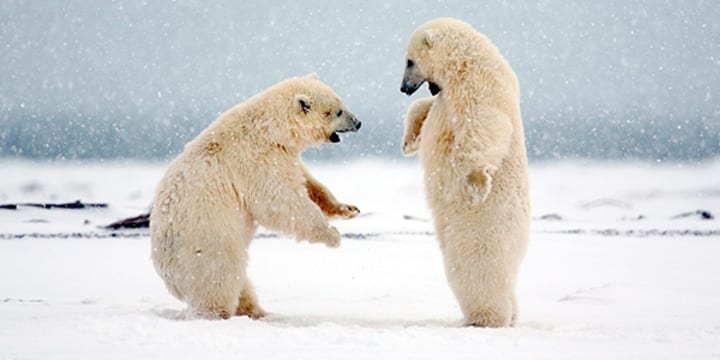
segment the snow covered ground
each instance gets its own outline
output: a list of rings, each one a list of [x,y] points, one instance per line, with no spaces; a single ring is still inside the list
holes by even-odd
[[[300,242],[262,230],[251,248],[250,274],[262,304],[272,315],[259,321],[236,317],[227,321],[179,320],[183,305],[168,294],[150,263],[147,230],[111,232],[97,226],[146,211],[165,164],[55,164],[0,161],[0,203],[45,202],[108,202],[110,208],[88,210],[0,209],[0,359],[235,359],[239,358],[314,359],[439,359],[470,358],[497,359],[720,359],[720,219],[704,220],[693,212],[701,209],[720,216],[720,161],[695,166],[566,162],[532,166],[533,235],[518,287],[521,313],[517,328],[487,329],[461,327],[461,314],[446,283],[441,260],[422,192],[421,172],[417,163],[370,161],[310,165],[311,169],[341,200],[361,207],[362,217],[334,223],[346,235],[339,250]],[[694,215],[674,218],[688,211]]]

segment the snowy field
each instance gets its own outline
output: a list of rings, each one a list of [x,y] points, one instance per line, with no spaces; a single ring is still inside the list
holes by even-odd
[[[461,314],[446,283],[441,258],[423,196],[421,172],[417,163],[369,161],[338,164],[311,164],[311,169],[342,201],[359,206],[364,215],[354,220],[333,222],[345,236],[339,250],[299,242],[261,230],[251,249],[250,274],[263,307],[272,315],[259,321],[237,317],[227,321],[179,320],[183,305],[168,294],[149,260],[150,246],[146,230],[107,231],[98,226],[146,211],[165,164],[54,164],[0,161],[0,204],[32,202],[107,202],[109,208],[86,210],[49,210],[27,207],[0,211],[0,359],[459,359],[719,359],[720,347],[720,219],[704,220],[696,209],[720,216],[720,161],[693,166],[565,162],[532,166],[533,235],[519,281],[520,321],[516,328],[488,329],[461,327]]]

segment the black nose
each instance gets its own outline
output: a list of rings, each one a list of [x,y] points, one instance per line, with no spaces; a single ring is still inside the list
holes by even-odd
[[[358,130],[361,128],[362,123],[359,121],[358,120],[355,126],[355,129]]]
[[[413,94],[422,84],[422,82],[417,84],[414,84],[409,82],[403,81],[400,91],[404,93],[409,96]]]

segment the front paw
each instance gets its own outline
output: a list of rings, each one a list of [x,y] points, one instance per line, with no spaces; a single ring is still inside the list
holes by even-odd
[[[340,204],[338,207],[338,216],[339,216],[345,219],[350,219],[355,217],[359,215],[360,211],[358,207],[353,205],[345,204]]]
[[[405,156],[410,156],[416,153],[419,149],[420,139],[417,137],[412,138],[406,137],[403,142],[402,151]]]
[[[324,243],[327,247],[334,248],[339,247],[341,238],[338,230],[333,226],[327,225],[315,230],[310,240],[311,243]]]
[[[489,165],[485,165],[479,169],[471,172],[467,175],[466,184],[468,190],[473,198],[473,203],[477,205],[483,203],[487,198],[490,193],[492,186],[492,177],[495,173],[497,169],[493,166]]]

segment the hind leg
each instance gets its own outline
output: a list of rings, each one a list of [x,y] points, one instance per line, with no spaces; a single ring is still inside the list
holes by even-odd
[[[467,301],[461,301],[461,306],[465,315],[465,323],[470,326],[485,327],[495,328],[500,327],[512,326],[513,319],[512,304],[510,300],[506,298],[477,298]]]
[[[199,287],[195,293],[196,296],[186,299],[193,310],[203,317],[214,319],[228,319],[233,316],[238,305],[241,286],[231,283],[223,283],[217,282],[209,286]]]
[[[210,319],[229,319],[235,312],[243,286],[236,281],[237,266],[222,266],[226,262],[218,259],[212,264],[198,260],[205,254],[199,249],[197,254],[179,256],[178,259],[185,260],[180,263],[174,263],[168,267],[159,268],[158,272],[160,273],[170,293],[188,305],[188,310],[191,314]]]
[[[508,274],[502,262],[492,261],[497,259],[494,255],[488,256],[485,246],[478,246],[476,250],[466,246],[457,246],[457,242],[448,242],[443,250],[447,279],[463,313],[466,325],[482,327],[505,327],[511,324],[514,311],[513,290],[513,282],[507,281]]]
[[[456,289],[455,293],[464,316],[466,325],[473,326],[494,328],[512,326],[514,313],[513,303],[510,297],[500,293],[494,293],[498,289],[490,289],[477,284],[470,284],[461,289]],[[476,285],[480,288],[473,289]]]
[[[235,312],[235,315],[240,316],[247,316],[253,319],[259,319],[267,315],[267,314],[258,304],[257,298],[253,290],[252,285],[249,280],[246,280],[243,288],[240,294],[238,307]]]
[[[194,266],[188,267],[192,270],[189,281],[184,284],[182,291],[186,296],[186,302],[203,317],[227,319],[235,315],[246,280],[246,257],[242,254],[233,254],[231,250],[210,246],[203,247],[197,246],[190,257],[194,262]]]
[[[461,269],[457,269],[454,276],[449,276],[450,283],[464,315],[466,324],[472,326],[497,328],[509,326],[513,323],[514,306],[512,290],[501,281],[497,281],[499,276],[487,272],[482,268],[478,268],[471,261],[470,265],[465,266]]]

